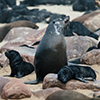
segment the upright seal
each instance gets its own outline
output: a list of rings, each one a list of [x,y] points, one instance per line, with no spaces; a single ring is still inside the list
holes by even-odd
[[[64,38],[64,28],[65,28],[69,25],[69,21],[70,17],[68,16],[65,18],[59,18],[52,21],[48,26],[44,36],[38,46],[36,53],[34,62],[36,75],[36,80],[34,81],[25,82],[23,83],[30,84],[36,84],[40,82],[41,81],[43,81],[44,77],[49,73],[58,73],[61,68],[66,65],[67,65],[67,61],[66,46],[66,42]]]

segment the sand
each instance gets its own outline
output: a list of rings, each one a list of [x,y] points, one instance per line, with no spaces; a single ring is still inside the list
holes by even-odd
[[[63,5],[65,6],[61,5],[52,5],[54,6],[50,5],[41,5],[33,7],[28,7],[29,9],[38,8],[41,10],[42,9],[47,9],[47,11],[51,11],[53,13],[57,13],[61,14],[70,15],[71,20],[79,16],[80,16],[85,12],[77,12],[72,10],[72,6]],[[9,66],[5,66],[7,67],[1,69],[0,72],[0,76],[9,75],[11,71]],[[35,80],[35,74],[33,71],[33,73],[22,78],[19,78],[23,81],[30,81]],[[42,89],[42,83],[35,85],[26,85],[33,91],[37,91]],[[92,97],[93,93],[93,91],[89,90],[83,90],[77,89],[79,90],[75,90],[86,95],[90,97]],[[41,29],[47,27],[48,24],[47,24],[43,22],[39,23],[36,24],[40,27],[38,28]],[[100,65],[95,65],[91,66],[91,67],[100,73]],[[30,97],[32,98],[26,99],[20,99],[23,100],[33,100],[34,96]],[[100,80],[100,75],[98,74],[97,73],[98,78],[97,76],[97,80]],[[5,43],[5,42],[1,43],[0,42],[0,47]],[[4,25],[5,24],[0,24],[0,26]],[[12,79],[14,78],[6,77]],[[18,1],[22,1],[23,0],[18,0]],[[17,6],[19,3],[17,2]],[[2,99],[0,99],[0,100],[4,100]],[[35,98],[34,100],[36,100]],[[41,98],[40,100],[42,100]]]

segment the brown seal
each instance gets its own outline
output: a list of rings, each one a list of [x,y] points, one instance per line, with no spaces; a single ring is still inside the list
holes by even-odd
[[[65,90],[67,91],[58,91],[53,93],[46,98],[46,100],[100,100],[100,98],[91,98],[84,95],[75,91],[69,91]]]
[[[69,25],[69,21],[70,17],[68,16],[65,18],[59,18],[52,21],[48,26],[44,36],[40,42],[37,49],[34,62],[36,75],[36,80],[34,81],[25,82],[23,83],[30,84],[35,84],[41,82],[39,81],[43,81],[44,77],[49,73],[58,73],[61,68],[65,65],[67,65],[67,61],[66,46],[66,42],[64,36],[64,28],[65,28]]]
[[[16,21],[8,24],[6,24],[2,27],[0,27],[0,42],[3,40],[6,35],[12,28],[19,27],[29,27],[34,29],[38,29],[39,27],[32,22],[30,21]]]

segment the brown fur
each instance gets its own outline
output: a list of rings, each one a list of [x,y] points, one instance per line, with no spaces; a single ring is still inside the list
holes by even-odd
[[[100,10],[97,10],[93,12],[85,15],[83,15],[72,20],[73,21],[78,21],[82,23],[84,23],[84,21],[88,19],[90,17],[92,17],[100,13]]]
[[[100,100],[100,98],[91,98],[84,95],[75,91],[69,91],[65,90],[67,91],[58,91],[54,93],[53,93],[46,98],[46,100]]]
[[[16,21],[5,25],[2,27],[0,27],[0,42],[3,40],[6,35],[12,28],[19,27],[29,27],[34,29],[38,29],[39,27],[32,22],[30,21]]]

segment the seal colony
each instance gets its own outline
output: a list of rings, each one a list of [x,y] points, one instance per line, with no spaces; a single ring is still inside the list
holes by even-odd
[[[73,75],[74,71],[76,71],[76,76],[79,76],[77,77],[78,78],[74,77],[75,78],[82,81],[83,82],[87,82],[84,79],[84,77],[91,77],[92,79],[96,79],[96,75],[94,71],[89,67],[84,67],[79,65],[73,66],[73,63],[72,65],[68,65],[67,59],[66,48],[66,42],[64,37],[64,33],[65,27],[66,29],[69,24],[70,17],[68,15],[65,19],[64,17],[62,18],[58,18],[52,21],[48,26],[44,36],[40,42],[37,48],[37,50],[35,56],[34,63],[36,75],[36,80],[27,82],[25,82],[23,83],[30,84],[36,84],[40,82],[41,81],[43,81],[44,77],[49,73],[55,73],[59,75],[59,76],[61,75],[60,79],[62,83],[64,80],[64,76],[65,78],[68,74],[71,80],[72,77],[73,79],[74,73]],[[63,73],[63,71],[68,71],[65,73]],[[83,72],[80,74],[79,73],[79,71]],[[64,67],[65,65],[70,67]],[[88,74],[88,71],[90,71],[90,74]],[[72,70],[73,68],[74,70]],[[82,74],[82,77],[81,75]]]
[[[59,18],[52,21],[48,26],[44,36],[40,42],[37,49],[35,56],[34,64],[35,68],[36,76],[36,80],[34,81],[25,82],[23,83],[30,84],[35,84],[41,82],[39,81],[43,81],[44,77],[49,73],[58,73],[61,68],[66,65],[67,65],[67,61],[66,46],[66,42],[64,38],[64,28],[66,28],[69,24],[70,17],[68,16],[65,18]]]

